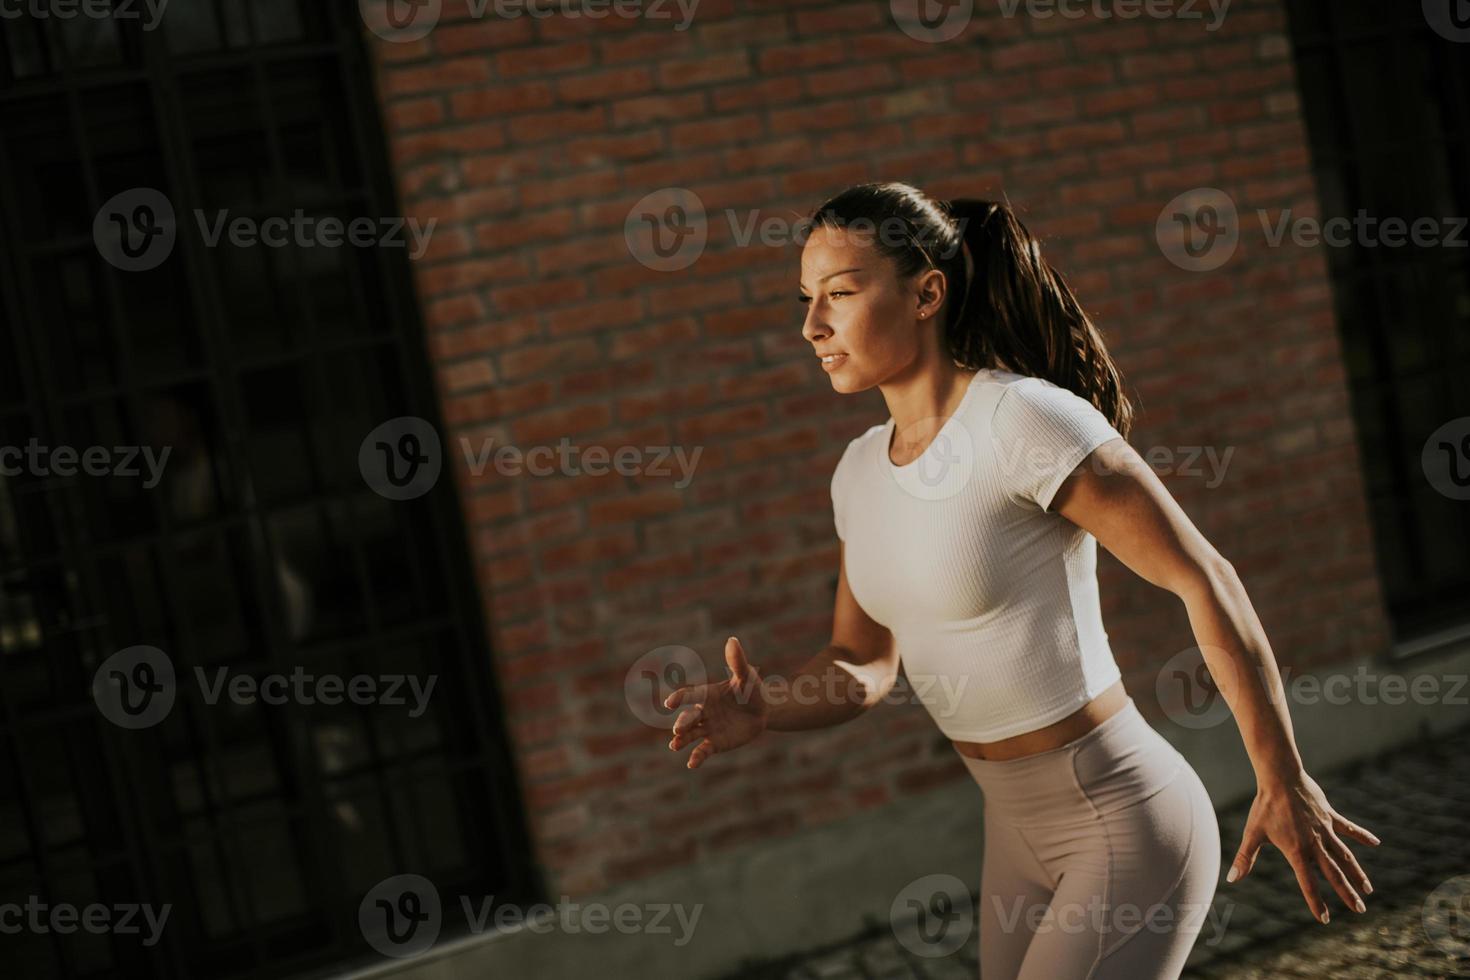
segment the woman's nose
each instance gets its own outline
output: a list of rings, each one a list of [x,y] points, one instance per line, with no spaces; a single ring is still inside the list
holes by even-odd
[[[822,321],[815,303],[809,303],[807,306],[802,331],[803,336],[810,342],[815,342],[829,333]]]

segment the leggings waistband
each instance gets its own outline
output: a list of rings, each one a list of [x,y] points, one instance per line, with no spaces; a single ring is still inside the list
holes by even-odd
[[[1093,818],[1143,800],[1171,782],[1186,763],[1181,754],[1150,726],[1130,696],[1124,707],[1091,730],[1061,746],[1013,760],[985,760],[959,755],[982,790],[987,808],[1037,824],[1062,823]]]

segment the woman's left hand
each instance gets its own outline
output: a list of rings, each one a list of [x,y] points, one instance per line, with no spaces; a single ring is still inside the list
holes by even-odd
[[[1325,924],[1330,919],[1327,904],[1321,897],[1312,869],[1319,869],[1348,907],[1360,912],[1366,911],[1359,893],[1371,894],[1372,884],[1339,834],[1344,834],[1361,843],[1376,846],[1381,842],[1375,835],[1334,811],[1317,782],[1303,771],[1294,778],[1278,784],[1259,786],[1243,831],[1242,842],[1226,880],[1235,881],[1249,873],[1262,845],[1269,842],[1282,852],[1293,867],[1300,888],[1314,917]]]

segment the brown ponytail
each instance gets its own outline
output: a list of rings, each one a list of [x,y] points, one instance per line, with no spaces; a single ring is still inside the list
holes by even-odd
[[[947,301],[943,340],[954,362],[970,369],[995,368],[1046,379],[1091,402],[1126,439],[1135,413],[1122,388],[1122,379],[1099,331],[1081,307],[1063,277],[1041,256],[1040,244],[1005,203],[975,199],[936,200],[908,184],[889,182],[856,185],[830,199],[814,212],[811,222],[841,228],[859,220],[881,226],[896,221],[907,231],[902,237],[878,237],[874,246],[894,260],[901,276],[911,276],[932,267],[944,272],[954,299]]]

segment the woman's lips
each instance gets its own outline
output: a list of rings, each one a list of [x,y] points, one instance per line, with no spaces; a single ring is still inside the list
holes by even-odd
[[[845,361],[848,355],[846,353],[842,353],[823,358],[821,362],[824,369],[829,371],[842,365]]]

